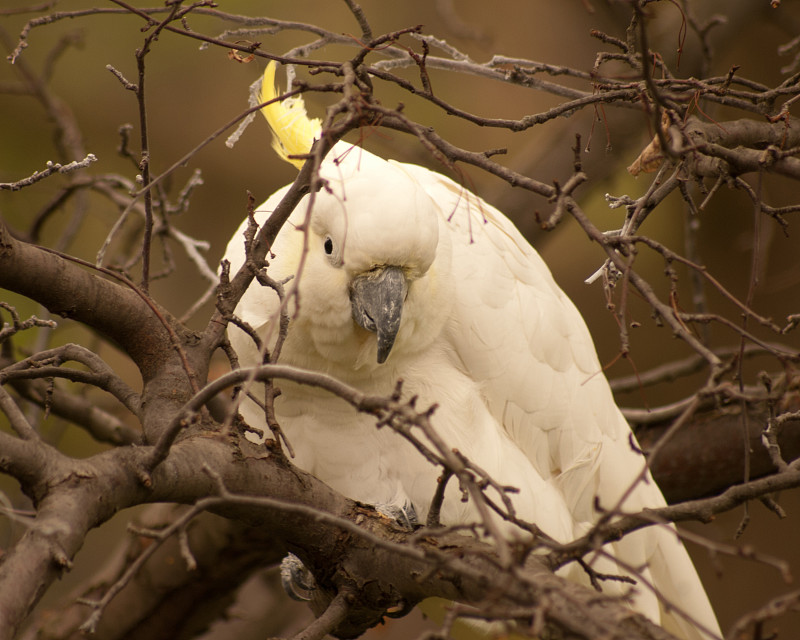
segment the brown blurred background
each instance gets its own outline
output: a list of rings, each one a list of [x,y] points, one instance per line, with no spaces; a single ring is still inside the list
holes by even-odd
[[[630,13],[627,4],[590,0],[496,2],[431,0],[362,0],[362,6],[376,34],[419,24],[482,63],[496,53],[591,71],[597,51],[610,49],[589,35],[594,28],[624,39]],[[648,188],[650,177],[631,178],[625,170],[651,137],[642,112],[606,107],[607,129],[589,109],[518,134],[470,125],[377,81],[376,94],[387,107],[403,101],[408,117],[433,127],[448,140],[474,151],[507,146],[503,164],[545,182],[570,176],[575,133],[581,134],[588,182],[578,193],[582,206],[601,229],[620,227],[624,210],[608,208],[603,194],[639,196]],[[141,19],[134,16],[104,15],[64,21],[34,29],[17,68],[0,61],[0,90],[14,87],[22,64],[40,71],[55,44],[67,36],[74,42],[57,61],[49,88],[71,108],[84,134],[86,150],[100,158],[89,171],[136,176],[131,163],[117,154],[119,126],[138,123],[136,100],[105,67],[109,64],[136,81],[134,50],[142,44]],[[147,59],[148,110],[153,171],[157,174],[247,107],[247,87],[264,71],[262,59],[245,64],[231,60],[221,48],[199,49],[198,42],[164,32]],[[245,215],[248,189],[259,202],[296,175],[294,168],[278,160],[270,149],[266,124],[257,120],[233,149],[226,148],[222,135],[175,173],[171,182],[175,194],[198,166],[205,183],[196,190],[189,209],[175,224],[187,234],[210,242],[208,261],[214,269],[230,236]],[[542,233],[534,220],[534,211],[550,212],[546,202],[467,166],[463,171],[475,191],[512,217],[548,262],[559,283],[578,305],[593,332],[602,363],[610,363],[619,351],[619,334],[600,285],[582,282],[602,264],[602,250],[587,241],[575,222],[567,219],[554,232]],[[711,75],[724,75],[733,64],[740,65],[740,74],[773,87],[785,78],[780,70],[794,55],[779,56],[776,48],[800,34],[800,7],[796,0],[785,0],[774,10],[766,0],[701,0],[689,6],[700,22],[718,13],[728,22],[712,31],[713,58]],[[703,262],[735,295],[746,296],[753,250],[754,220],[752,203],[742,194],[723,187],[701,216],[699,252]],[[0,183],[18,180],[58,159],[51,126],[41,105],[30,96],[0,93]],[[748,560],[718,558],[716,568],[705,550],[690,545],[723,628],[775,595],[798,587],[783,583],[777,571]],[[796,222],[791,219],[788,238],[772,220],[761,219],[760,276],[753,303],[757,311],[778,321],[800,310],[800,274]],[[519,118],[559,104],[562,98],[472,77],[431,71],[435,94],[467,110],[489,117]],[[757,503],[750,506],[751,523],[738,543],[788,560],[800,576],[797,542],[800,531],[800,498],[795,494],[778,496],[789,516],[782,522]],[[336,32],[359,34],[359,28],[343,2],[317,1],[268,2],[239,0],[219,3],[223,11],[314,23]],[[702,74],[701,51],[696,37],[690,32],[675,70],[682,14],[676,5],[664,2],[652,7],[651,43],[678,75]],[[665,330],[653,326],[648,309],[634,300],[630,317],[644,325],[632,335],[632,359],[639,371],[690,352]],[[180,316],[207,287],[177,248],[178,273],[152,286],[155,297]],[[61,181],[58,176],[18,193],[0,192],[0,213],[12,225],[24,230]],[[91,261],[119,211],[105,200],[91,196],[88,218],[70,251]],[[643,232],[682,252],[686,210],[675,194],[646,221]],[[435,167],[416,141],[391,131],[376,131],[365,144],[382,155]],[[120,534],[129,514],[123,514],[91,538],[65,585],[84,577]],[[625,406],[654,406],[686,396],[702,378],[697,378],[620,398]],[[52,420],[46,426],[65,451],[82,457],[98,449],[79,431]],[[741,508],[710,523],[686,528],[720,542],[730,542],[742,516]],[[799,190],[792,182],[767,178],[764,183],[765,200],[775,206],[797,203]],[[258,36],[264,50],[280,53],[309,40],[301,33]],[[666,293],[662,259],[643,253],[636,266]],[[42,243],[51,245],[65,232],[71,212],[69,207],[46,226]],[[0,15],[0,23],[13,47],[27,17]],[[215,36],[228,25],[196,15],[188,21],[194,30]],[[63,321],[52,341],[86,341],[86,332]],[[785,638],[800,637],[800,616],[792,614],[766,628],[781,627]],[[136,374],[124,358],[108,349],[102,355],[136,382]],[[715,328],[711,337],[715,345],[737,345],[734,334]],[[35,304],[2,294],[24,314],[41,313]],[[325,94],[306,98],[311,115],[322,115]],[[630,375],[632,365],[621,360],[607,370],[609,377]],[[712,309],[738,320],[730,305],[711,295]],[[705,112],[719,120],[743,116],[706,105]],[[55,9],[69,11],[95,5],[78,1],[60,3]],[[321,57],[345,58],[354,50],[331,47]],[[0,520],[0,546],[17,531]],[[28,3],[4,0],[0,13]],[[200,327],[211,309],[208,305],[193,320]],[[749,374],[775,363],[750,364]],[[589,90],[583,83],[564,79],[569,86]],[[138,132],[135,128],[130,148],[138,150]],[[690,305],[684,276],[683,300]],[[14,486],[0,485],[14,498]]]

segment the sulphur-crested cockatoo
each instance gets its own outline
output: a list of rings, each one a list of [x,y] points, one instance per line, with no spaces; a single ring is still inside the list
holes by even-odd
[[[631,430],[615,404],[581,315],[555,283],[545,263],[505,216],[455,182],[419,166],[386,160],[339,141],[319,169],[325,184],[308,212],[308,195],[298,206],[270,249],[269,274],[276,280],[296,276],[286,287],[297,287],[298,296],[290,296],[290,325],[280,361],[331,375],[371,395],[390,395],[401,378],[404,394],[419,396],[418,406],[437,403],[432,424],[442,438],[502,484],[520,489],[511,495],[517,515],[564,543],[585,532],[598,517],[594,499],[607,508],[615,506],[643,468],[644,457],[631,446]],[[415,512],[424,521],[441,470],[431,465],[405,439],[323,390],[282,381],[274,411],[296,454],[295,463],[352,499]],[[650,527],[605,546],[606,552],[637,573],[631,601],[635,608],[680,637],[695,639],[719,636],[719,628],[694,567],[672,527]],[[274,134],[274,147],[283,156],[308,152],[321,124],[307,118],[301,98],[263,108]],[[280,302],[274,290],[253,282],[235,312],[269,342],[277,336]],[[440,514],[444,525],[477,521],[473,502],[462,502],[456,486],[450,486]],[[620,505],[628,512],[666,504],[650,478],[637,484]],[[258,365],[263,360],[250,337],[232,325],[229,338],[243,365]],[[226,256],[234,273],[244,262],[244,223],[228,244]],[[246,399],[240,410],[251,426],[264,427],[264,412]],[[278,191],[256,210],[256,221],[262,225],[289,187]],[[269,65],[262,84],[262,101],[275,97],[274,65]],[[593,564],[600,572],[627,575],[631,572],[602,557]],[[630,585],[604,581],[604,593],[629,592]],[[584,570],[565,568],[562,572],[580,581]],[[663,604],[646,582],[686,616]]]

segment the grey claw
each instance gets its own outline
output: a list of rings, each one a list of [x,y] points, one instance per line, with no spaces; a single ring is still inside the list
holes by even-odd
[[[309,601],[311,598],[311,594],[316,588],[315,579],[309,570],[305,567],[300,559],[296,555],[289,553],[281,562],[280,572],[282,585],[286,593],[293,599],[299,601]]]
[[[375,505],[375,509],[383,515],[392,519],[396,522],[405,530],[412,531],[418,527],[419,523],[416,511],[412,503],[407,503],[403,506],[380,504]]]

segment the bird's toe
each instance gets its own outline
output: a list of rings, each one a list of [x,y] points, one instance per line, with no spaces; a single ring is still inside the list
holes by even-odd
[[[312,592],[316,589],[316,583],[314,577],[297,556],[290,552],[281,562],[281,579],[282,585],[285,591],[292,599],[300,601],[310,601]]]

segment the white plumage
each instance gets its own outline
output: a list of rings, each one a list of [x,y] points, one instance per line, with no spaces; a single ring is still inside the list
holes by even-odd
[[[512,499],[520,518],[533,522],[552,537],[564,543],[585,532],[597,518],[593,500],[612,508],[640,471],[644,459],[630,447],[630,429],[615,404],[582,317],[554,281],[546,265],[505,216],[452,180],[419,166],[384,160],[340,141],[320,168],[328,187],[317,194],[306,237],[299,229],[306,217],[308,196],[300,203],[273,245],[269,273],[276,280],[297,274],[306,241],[305,266],[294,282],[300,294],[290,304],[291,325],[281,358],[282,362],[330,374],[370,394],[388,395],[402,378],[406,395],[419,395],[419,406],[439,403],[432,422],[441,437],[500,482],[521,489]],[[282,395],[274,402],[278,418],[296,452],[295,463],[353,499],[375,504],[412,505],[424,521],[439,472],[402,438],[324,391],[281,381]],[[650,527],[605,547],[613,556],[636,568],[669,600],[718,635],[717,623],[691,561],[671,528]],[[392,299],[403,307],[395,340],[382,348],[381,364],[372,308],[359,313],[360,286],[387,273],[405,288]],[[272,289],[253,283],[236,310],[269,343],[277,336],[279,299]],[[711,638],[673,612],[667,612],[649,588],[636,587],[632,606],[682,638]],[[308,138],[319,126],[306,118],[301,102],[289,112],[273,109],[267,115],[278,139],[296,141],[300,125]],[[665,504],[653,480],[639,484],[622,505],[627,512]],[[453,485],[441,511],[444,524],[477,520],[472,503],[464,503]],[[244,366],[262,361],[251,339],[232,325],[229,337]],[[244,261],[244,222],[228,245],[226,256],[234,273]],[[261,225],[285,194],[287,187],[272,195],[255,213]],[[264,415],[254,404],[245,401],[240,410],[251,425],[264,426]],[[605,573],[628,573],[601,557],[594,566]],[[272,97],[274,68],[266,73],[261,98]],[[582,580],[582,569],[566,568],[566,575]],[[604,583],[605,593],[628,588]]]

